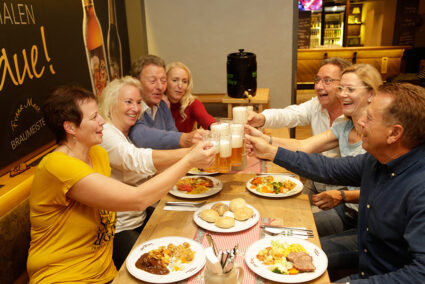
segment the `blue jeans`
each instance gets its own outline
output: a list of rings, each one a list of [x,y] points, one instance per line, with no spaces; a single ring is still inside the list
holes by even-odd
[[[329,210],[323,210],[319,212],[314,213],[314,218],[318,233],[320,238],[329,235],[342,232],[357,227],[357,213],[353,210],[345,206],[345,204],[341,204]]]
[[[358,250],[357,233],[357,229],[351,229],[342,232],[326,236],[320,238],[321,245],[323,250],[328,258],[328,269],[331,274],[331,270],[344,269],[358,269]]]

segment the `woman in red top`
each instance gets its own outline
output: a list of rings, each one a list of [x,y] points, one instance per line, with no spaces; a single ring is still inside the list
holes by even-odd
[[[204,129],[209,129],[210,125],[216,121],[210,114],[208,114],[203,104],[191,94],[193,83],[191,73],[189,69],[181,62],[172,62],[167,67],[167,83],[166,96],[170,103],[170,107],[177,129],[181,132],[190,132],[193,130],[195,122]]]

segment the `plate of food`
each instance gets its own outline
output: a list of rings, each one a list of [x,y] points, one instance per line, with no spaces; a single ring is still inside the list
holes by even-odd
[[[165,237],[148,241],[134,248],[129,255],[126,262],[126,266],[129,272],[135,277],[146,282],[157,283],[167,283],[179,281],[186,279],[195,274],[203,268],[206,262],[206,258],[203,246],[199,243],[187,238],[181,237]]]
[[[181,178],[177,183],[169,192],[171,194],[178,197],[187,198],[191,199],[207,197],[215,194],[222,190],[223,186],[222,182],[216,178],[205,176],[186,176]]]
[[[260,214],[254,207],[246,203],[245,199],[237,198],[230,201],[222,201],[209,203],[203,206],[194,212],[193,218],[195,223],[202,228],[213,232],[226,233],[237,232],[245,230],[255,225],[259,220]]]
[[[312,280],[320,276],[326,271],[328,264],[328,260],[326,254],[319,247],[308,241],[296,238],[277,236],[278,237],[264,238],[253,243],[247,250],[245,257],[245,262],[252,271],[258,275],[269,280],[284,283],[299,283]]]
[[[220,173],[218,171],[208,172],[210,171],[206,171],[203,169],[197,168],[193,168],[189,170],[188,173],[194,175],[212,175]]]
[[[246,186],[249,191],[257,195],[275,198],[278,198],[292,196],[302,191],[303,185],[301,181],[297,179],[290,176],[284,175],[261,175],[263,176],[258,176],[251,179],[247,182]]]

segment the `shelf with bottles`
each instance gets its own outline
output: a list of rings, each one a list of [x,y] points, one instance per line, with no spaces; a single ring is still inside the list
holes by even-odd
[[[342,39],[324,39],[324,46],[342,46]]]
[[[320,38],[320,36],[316,37],[310,37],[310,48],[316,48],[321,47]]]
[[[325,29],[324,34],[323,33],[325,39],[326,38],[341,38],[342,36],[342,29]]]

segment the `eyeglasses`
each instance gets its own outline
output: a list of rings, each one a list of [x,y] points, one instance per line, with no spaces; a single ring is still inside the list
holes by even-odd
[[[21,163],[13,168],[9,171],[9,175],[10,177],[14,177],[22,173],[31,168],[31,166],[27,164],[23,163]]]
[[[332,84],[335,81],[340,81],[339,79],[335,79],[327,77],[323,78],[317,77],[315,77],[313,81],[314,81],[314,84],[318,84],[321,81],[324,85],[328,86]]]
[[[358,87],[350,86],[345,86],[339,85],[338,87],[337,85],[338,92],[341,92],[346,91],[351,94],[355,92],[357,88],[358,89],[362,89],[366,88],[368,89],[371,87],[367,86],[356,86]]]

